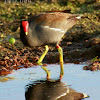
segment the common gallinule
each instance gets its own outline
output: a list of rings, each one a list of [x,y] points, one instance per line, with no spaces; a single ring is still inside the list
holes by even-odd
[[[36,15],[35,15],[29,19],[27,20],[29,21],[22,21],[20,28],[20,37],[23,44],[30,47],[39,46],[44,46],[45,44],[45,50],[43,54],[41,56],[37,62],[40,65],[42,65],[42,62],[49,49],[48,45],[50,45],[55,44],[57,48],[59,53],[60,65],[61,70],[60,73],[60,78],[61,80],[64,74],[63,59],[63,51],[61,47],[59,46],[59,42],[63,36],[67,31],[69,29],[74,25],[76,24],[77,20],[81,18],[81,15],[67,13],[61,12],[52,12],[54,13],[47,12],[49,13],[44,13]],[[49,80],[49,73],[47,77]]]
[[[59,81],[58,80],[54,82],[48,81],[41,80],[37,81],[32,83],[34,84],[30,84],[26,86],[26,91],[25,96],[26,100],[79,100],[89,97],[89,96],[83,93],[80,93],[74,90],[68,86],[66,84]]]

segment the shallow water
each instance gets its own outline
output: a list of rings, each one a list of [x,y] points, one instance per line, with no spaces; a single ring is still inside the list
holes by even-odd
[[[67,85],[71,85],[70,87],[78,92],[85,93],[89,95],[91,97],[84,99],[87,100],[99,100],[100,98],[100,71],[96,71],[94,72],[82,70],[83,66],[85,66],[85,64],[72,64],[68,63],[70,64],[64,64],[64,78],[63,76],[62,82],[67,83]],[[46,75],[44,71],[40,66],[35,66],[37,67],[33,67],[25,69],[26,68],[20,69],[16,71],[11,74],[10,74],[5,77],[12,77],[15,79],[4,82],[0,82],[0,100],[25,100],[25,89],[26,85],[34,81],[41,80],[41,79],[45,79],[46,77]],[[58,64],[51,64],[46,67],[50,70],[51,74],[51,79],[57,79],[59,76],[60,69]]]

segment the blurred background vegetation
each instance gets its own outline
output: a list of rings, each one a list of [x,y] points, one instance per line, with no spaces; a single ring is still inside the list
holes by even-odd
[[[14,32],[18,32],[17,30],[21,20],[24,20],[29,18],[35,14],[37,14],[41,12],[49,11],[54,10],[64,10],[68,9],[69,10],[70,8],[71,12],[71,13],[75,13],[82,14],[88,18],[90,19],[86,19],[80,23],[80,27],[82,28],[83,27],[87,27],[87,31],[91,30],[92,33],[92,31],[95,32],[93,30],[98,31],[99,27],[98,26],[100,19],[99,21],[100,17],[100,0],[0,0],[1,4],[0,2],[0,33],[9,34],[7,33],[12,34]],[[27,2],[28,3],[23,3],[23,2]],[[92,26],[94,24],[93,28]],[[92,27],[92,29],[90,28]],[[32,2],[29,2],[30,1]],[[9,3],[6,3],[7,2]],[[95,30],[96,29],[98,30]]]
[[[35,14],[38,14],[46,11],[59,10],[71,10],[71,13],[79,14],[83,14],[86,18],[80,20],[73,28],[69,29],[68,34],[64,36],[64,41],[78,42],[79,41],[86,41],[85,46],[87,47],[92,46],[96,44],[100,44],[100,0],[0,0],[0,43],[2,46],[8,43],[9,38],[14,37],[16,40],[15,46],[16,44],[16,46],[20,44],[22,45],[20,41],[20,43],[18,43],[20,28],[20,23],[22,20],[26,20],[31,17]],[[90,42],[90,44],[88,46],[87,43],[89,40]],[[21,47],[20,45],[19,47]]]

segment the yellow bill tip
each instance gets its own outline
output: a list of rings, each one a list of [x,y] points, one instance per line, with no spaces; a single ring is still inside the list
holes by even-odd
[[[25,32],[25,35],[28,35],[28,32]]]

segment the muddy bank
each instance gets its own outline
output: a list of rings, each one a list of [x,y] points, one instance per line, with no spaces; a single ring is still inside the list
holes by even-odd
[[[0,46],[1,53],[0,57],[1,55],[0,62],[0,74],[3,75],[8,75],[6,74],[12,73],[13,68],[15,70],[25,67],[23,68],[26,68],[36,65],[36,61],[38,60],[40,55],[43,53],[44,49],[44,47],[38,47],[33,48],[25,47],[21,42],[21,41],[16,39],[16,41],[15,45],[12,45],[7,42],[7,43],[1,45],[3,46]],[[94,61],[90,60],[97,56],[99,56],[100,44],[98,43],[94,45],[89,47],[85,46],[85,42],[87,42],[88,41],[82,42],[65,42],[65,40],[61,42],[61,45],[63,49],[64,57],[64,63],[77,63],[81,62],[86,61],[90,62],[90,64],[89,66],[85,66],[84,68],[85,70],[89,70],[93,71],[98,70],[100,69],[100,62],[98,61],[100,61],[97,57]],[[51,46],[50,45],[50,49],[48,53],[44,59],[43,62],[45,65],[46,67],[46,64],[59,63],[59,55],[56,48]],[[86,44],[87,46],[87,43]],[[19,46],[20,45],[22,46]],[[91,61],[88,61],[89,60]]]
[[[99,60],[100,54],[99,52],[100,48],[100,10],[96,8],[96,6],[99,7],[99,3],[98,2],[94,2],[90,4],[81,4],[80,6],[74,5],[69,4],[69,5],[62,6],[58,4],[51,4],[43,3],[37,2],[39,3],[30,3],[25,5],[22,3],[12,3],[12,5],[8,4],[5,4],[1,3],[0,5],[1,9],[0,16],[0,73],[1,75],[5,75],[12,72],[13,69],[17,70],[23,67],[27,68],[33,66],[39,58],[39,56],[43,53],[44,49],[44,47],[37,47],[32,48],[26,47],[21,43],[19,35],[20,30],[19,25],[20,27],[20,21],[22,20],[26,20],[35,14],[41,13],[41,11],[43,11],[58,10],[58,9],[62,10],[70,8],[71,9],[71,13],[81,13],[86,17],[82,19],[76,24],[76,25],[67,32],[60,44],[63,49],[64,53],[64,61],[65,63],[72,62],[77,63],[90,60],[97,56],[98,56],[97,60],[99,64]],[[48,53],[43,62],[44,63],[48,64],[49,63],[59,63],[59,56],[56,48],[51,46],[50,45],[50,49]],[[9,44],[9,40],[11,37],[15,38],[16,41],[14,45]],[[88,5],[88,10],[82,8],[87,7]],[[96,61],[93,61],[92,64]]]

